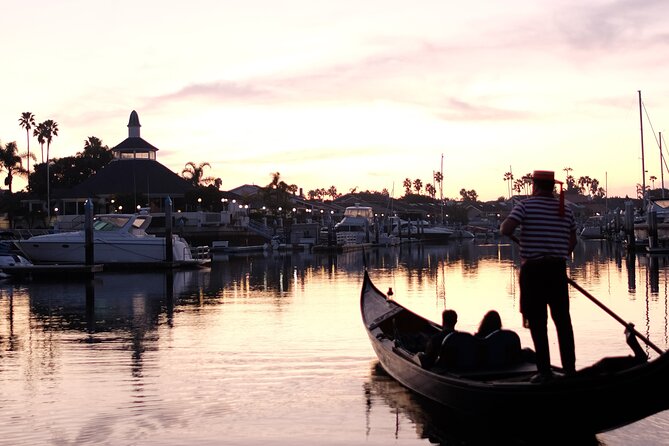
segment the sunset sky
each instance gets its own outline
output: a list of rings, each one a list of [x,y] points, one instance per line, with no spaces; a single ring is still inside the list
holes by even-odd
[[[444,1],[194,0],[176,3],[150,0],[92,2],[83,0],[45,1],[3,0],[1,29],[0,142],[16,141],[22,153],[26,148],[26,133],[17,123],[22,111],[34,112],[37,122],[53,118],[61,130],[50,147],[53,158],[76,154],[89,136],[96,136],[111,148],[126,138],[129,113],[136,109],[142,125],[141,136],[159,149],[157,160],[179,174],[187,161],[211,163],[204,175],[220,177],[225,191],[243,184],[268,185],[272,172],[280,172],[283,180],[307,190],[336,186],[339,191],[388,189],[396,198],[404,194],[402,183],[405,178],[431,182],[443,159],[444,196],[459,198],[459,189],[475,189],[483,200],[509,194],[503,176],[510,168],[517,178],[535,169],[555,170],[562,179],[568,166],[574,176],[596,177],[612,196],[634,196],[642,177],[638,90],[643,98],[646,184],[651,186],[650,175],[661,178],[657,132],[669,131],[669,3],[663,0],[633,1]],[[37,141],[31,137],[30,147],[41,162]]]

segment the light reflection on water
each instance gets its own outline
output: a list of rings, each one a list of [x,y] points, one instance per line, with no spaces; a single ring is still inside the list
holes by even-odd
[[[363,262],[362,252],[333,256],[309,254],[233,257],[214,262],[209,270],[134,274],[100,273],[93,282],[37,282],[0,284],[0,444],[393,444],[423,445],[442,437],[442,441],[475,443],[469,435],[434,424],[431,411],[411,402],[416,398],[374,368],[376,361],[359,316],[359,296]],[[457,308],[460,328],[474,331],[481,316],[490,308],[498,309],[506,326],[518,331],[527,346],[530,334],[522,328],[518,311],[517,252],[510,244],[451,244],[446,247],[407,247],[369,251],[366,258],[374,282],[383,289],[392,286],[397,300],[435,321],[445,307]],[[667,259],[663,257],[628,257],[619,249],[603,242],[580,244],[570,275],[616,313],[635,323],[638,330],[662,348],[667,348]],[[606,354],[628,354],[620,324],[573,289],[572,304],[579,367],[588,365]],[[669,437],[669,411],[634,424],[596,437],[606,445],[659,444]]]

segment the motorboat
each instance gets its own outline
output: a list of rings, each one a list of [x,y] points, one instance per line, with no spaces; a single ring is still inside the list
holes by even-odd
[[[33,263],[18,252],[18,250],[13,240],[0,240],[0,280],[11,276],[4,271],[5,268],[24,267],[28,267],[33,265]]]
[[[12,252],[0,252],[0,279],[4,279],[12,276],[3,270],[6,268],[23,267],[29,267],[33,265],[33,263],[20,254]]]
[[[94,262],[99,264],[128,263],[132,264],[165,262],[166,258],[166,238],[147,234],[146,229],[151,221],[151,215],[143,214],[102,214],[95,216],[92,223],[93,231]],[[85,262],[85,230],[62,232],[35,236],[15,242],[23,254],[34,263],[47,264],[81,264]],[[189,263],[197,263],[199,259],[194,259],[189,244],[182,238],[177,235],[172,235],[172,253],[174,262]]]
[[[345,209],[343,218],[334,227],[338,245],[355,245],[359,244],[370,243],[374,241],[374,216],[373,209],[368,206],[361,206],[357,204],[354,206],[350,206]]]
[[[456,229],[452,229],[453,233],[450,238],[459,239],[474,239],[475,237],[474,233],[465,229],[461,228],[454,228]]]
[[[436,225],[424,220],[420,220],[418,223],[418,236],[422,241],[430,243],[445,243],[453,236],[454,232],[453,230],[445,226]]]
[[[581,238],[586,239],[601,239],[605,238],[605,224],[604,217],[597,215],[588,218],[585,222],[582,229],[579,234]]]
[[[397,217],[391,217],[392,227],[391,233],[403,238],[413,238],[428,243],[446,243],[454,234],[454,230],[445,226],[438,225],[434,225],[425,220],[411,221],[404,220]]]

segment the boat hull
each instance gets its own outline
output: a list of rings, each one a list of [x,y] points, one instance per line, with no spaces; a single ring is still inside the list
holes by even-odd
[[[95,263],[145,263],[162,262],[166,260],[165,238],[157,238],[153,240],[94,240],[93,256]],[[16,243],[24,254],[35,263],[81,264],[85,262],[85,243],[80,240],[58,240],[40,239],[36,238],[20,241]],[[185,250],[189,249],[184,243],[175,243],[173,247],[173,260],[179,261],[187,260]]]

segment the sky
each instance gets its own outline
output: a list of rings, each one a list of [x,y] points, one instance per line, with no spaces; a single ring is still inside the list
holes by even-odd
[[[51,157],[71,156],[83,150],[85,139],[95,135],[111,148],[125,139],[130,112],[138,111],[142,137],[159,149],[157,160],[179,174],[187,162],[211,164],[204,175],[221,178],[223,191],[245,184],[267,185],[276,171],[286,183],[308,190],[335,186],[339,192],[386,189],[395,197],[403,196],[405,178],[432,184],[435,172],[444,172],[443,197],[460,198],[460,189],[475,190],[480,199],[490,200],[509,195],[504,173],[511,171],[516,178],[536,170],[552,170],[562,179],[568,167],[572,176],[597,178],[610,196],[636,196],[636,184],[646,183],[660,188],[665,169],[660,168],[659,134],[669,127],[669,4],[666,0],[628,1],[500,1],[292,0],[192,0],[188,2],[63,0],[58,2],[2,0],[0,110],[0,142],[16,141],[21,153],[27,149],[26,132],[17,124],[22,112],[31,111],[39,122],[52,118],[60,128],[50,147]],[[30,148],[41,162],[38,142],[31,137]]]

